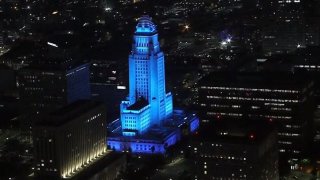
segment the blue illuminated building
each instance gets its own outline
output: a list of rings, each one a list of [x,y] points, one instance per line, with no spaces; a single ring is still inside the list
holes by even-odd
[[[153,125],[161,125],[163,121],[172,115],[172,97],[171,93],[166,93],[165,86],[165,77],[164,56],[159,47],[158,34],[155,25],[148,16],[143,16],[139,21],[136,27],[132,49],[129,59],[129,96],[127,101],[123,101],[120,107],[123,136],[134,136],[145,132]]]
[[[120,109],[120,118],[109,124],[109,130],[111,133],[108,138],[108,147],[117,151],[129,151],[139,153],[164,153],[166,148],[174,144],[181,139],[181,130],[180,125],[187,124],[191,127],[190,132],[195,131],[199,125],[199,119],[194,115],[190,118],[182,117],[183,112],[177,111],[174,113],[171,93],[166,93],[165,80],[165,70],[164,55],[160,48],[156,26],[148,16],[144,16],[139,19],[134,35],[131,54],[129,56],[129,95],[126,100],[121,102]]]

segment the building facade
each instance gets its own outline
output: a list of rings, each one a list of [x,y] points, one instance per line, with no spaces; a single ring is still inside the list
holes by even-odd
[[[43,115],[35,125],[33,129],[34,155],[35,176],[61,179],[70,178],[89,166],[101,157],[107,154],[106,141],[106,111],[104,106],[100,103],[87,100],[81,100],[59,109],[46,115]]]
[[[90,77],[89,64],[83,64],[69,69],[57,67],[53,67],[37,68],[29,67],[21,70],[18,75],[20,99],[22,103],[22,109],[26,110],[27,112],[34,111],[38,112],[42,111],[46,111],[58,108],[73,102],[80,99],[90,99],[91,96],[90,91]]]
[[[199,134],[192,141],[189,150],[195,163],[196,175],[195,179],[224,179],[269,180],[275,180],[279,179],[278,162],[277,134],[272,125],[267,122],[263,123],[255,121],[256,122],[232,122],[222,121],[214,124],[216,126],[208,130],[200,130]]]
[[[172,115],[173,108],[172,105],[172,97],[171,93],[166,93],[165,82],[165,76],[164,57],[163,52],[160,51],[160,45],[158,39],[158,34],[155,25],[148,16],[144,16],[140,18],[135,30],[131,54],[129,56],[129,96],[127,101],[123,101],[120,107],[123,136],[134,136],[145,132],[151,125],[161,125],[166,119]]]
[[[120,152],[127,152],[149,154],[164,154],[168,147],[175,145],[181,139],[182,133],[181,134],[182,125],[187,125],[189,132],[195,132],[199,126],[199,118],[194,114],[190,116],[186,114],[177,111],[174,113],[171,93],[166,93],[165,79],[164,55],[160,50],[160,46],[158,40],[158,34],[155,25],[148,16],[144,16],[139,19],[134,36],[132,50],[129,56],[129,95],[126,100],[121,102],[120,109],[120,118],[108,124],[108,148]]]
[[[20,99],[20,108],[22,113],[28,114],[33,113],[37,114],[43,112],[51,111],[81,99],[91,99],[90,86],[90,77],[89,64],[83,64],[70,68],[46,66],[40,68],[36,67],[31,67],[25,68],[20,70],[18,74],[19,91]],[[23,129],[28,129],[32,123],[28,117],[22,124]]]
[[[309,132],[311,123],[313,103],[312,102],[313,89],[314,83],[303,76],[300,78],[292,74],[287,74],[251,73],[252,74],[238,73],[233,74],[225,73],[215,73],[201,80],[199,88],[199,112],[203,126],[212,126],[214,122],[220,121],[226,119],[231,119],[238,121],[244,119],[266,120],[276,124],[278,129],[278,137],[279,151],[282,155],[296,160],[308,151],[308,144],[310,136]]]

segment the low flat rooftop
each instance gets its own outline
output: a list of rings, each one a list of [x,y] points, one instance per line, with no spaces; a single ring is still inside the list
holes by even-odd
[[[142,140],[150,140],[161,141],[167,137],[172,133],[176,131],[176,129],[174,128],[165,127],[161,126],[161,127],[156,126],[152,126],[147,132],[142,135],[134,136],[125,136],[126,139],[131,140],[141,139]],[[111,134],[109,132],[108,137],[109,138],[121,138],[123,139],[121,128],[117,128],[119,129]]]
[[[173,115],[172,118],[168,119],[164,122],[164,126],[169,127],[179,127],[184,124],[189,123],[195,119],[193,118],[197,118],[198,117],[194,114],[196,113],[188,113],[183,110],[176,109],[173,111]]]
[[[149,104],[147,100],[143,98],[138,99],[134,104],[133,104],[126,109],[128,110],[139,110],[148,105]]]
[[[154,126],[149,129],[146,133],[140,136],[136,136],[132,137],[129,136],[125,138],[132,139],[156,140],[160,141],[167,137],[172,133],[176,132],[177,128],[186,123],[188,123],[193,120],[196,116],[192,113],[186,113],[182,110],[174,110],[172,118],[168,119],[164,122],[163,126]],[[114,121],[110,127],[108,137],[112,138],[123,137],[122,135],[120,119],[118,119]]]
[[[209,127],[203,128],[199,131],[198,135],[194,137],[194,140],[213,142],[229,143],[236,144],[258,144],[264,141],[270,134],[270,133],[275,132],[275,126],[273,122],[266,121],[250,120],[241,120],[237,121],[224,119],[226,120],[220,121],[215,121],[213,126]]]
[[[36,122],[36,125],[43,126],[60,126],[72,120],[76,117],[82,114],[84,114],[96,107],[103,106],[103,103],[89,100],[79,100],[75,102],[51,112],[52,113],[43,114],[38,122]]]
[[[50,63],[46,64],[42,63],[43,64],[38,64],[36,65],[32,64],[29,66],[21,69],[20,73],[30,72],[34,73],[36,72],[40,73],[45,72],[64,72],[79,68],[87,66],[87,67],[91,66],[87,63],[77,62],[62,62],[62,60],[60,60],[61,62],[57,64]],[[56,60],[52,60],[53,63]]]

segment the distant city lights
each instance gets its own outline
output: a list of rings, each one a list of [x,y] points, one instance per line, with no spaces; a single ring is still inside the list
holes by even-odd
[[[230,38],[229,36],[228,38],[220,42],[220,45],[223,47],[225,47],[231,44],[232,40],[231,36]]]
[[[226,41],[222,41],[221,44],[223,46],[227,45],[227,42]]]
[[[47,44],[54,47],[58,47],[58,45],[50,42],[47,42]]]
[[[105,11],[109,12],[113,9],[112,8],[108,7],[105,7]]]
[[[254,138],[255,140],[255,135],[254,134],[250,134],[249,138],[253,140]]]
[[[117,89],[126,89],[126,86],[117,86]]]

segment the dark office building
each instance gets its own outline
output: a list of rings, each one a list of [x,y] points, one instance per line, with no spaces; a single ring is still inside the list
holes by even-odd
[[[10,68],[2,64],[0,64],[0,77],[4,77],[0,79],[0,96],[7,94],[10,94],[10,92],[14,91],[16,87],[16,82],[15,75],[14,71]]]
[[[1,76],[0,83],[0,129],[6,127],[10,124],[10,119],[14,118],[17,114],[18,110],[17,105],[18,104],[16,86],[16,80],[14,71],[8,67],[4,65],[0,64],[0,78]]]
[[[299,158],[307,150],[309,137],[308,131],[310,127],[312,116],[313,105],[311,95],[312,97],[314,83],[305,76],[298,77],[297,75],[280,73],[271,74],[269,73],[237,73],[233,74],[221,73],[214,73],[203,79],[199,83],[199,108],[202,119],[202,126],[212,126],[215,122],[227,119],[232,119],[239,122],[242,118],[260,121],[266,120],[276,124],[278,128],[278,138],[279,150],[282,154],[294,160]]]
[[[269,56],[275,54],[287,53],[291,53],[298,49],[305,48],[308,46],[319,46],[319,26],[314,24],[309,24],[302,22],[293,23],[289,21],[290,22],[281,22],[268,25],[265,26],[262,31],[262,46],[264,54]]]
[[[103,104],[87,100],[79,100],[67,106],[45,115],[41,115],[39,121],[35,123],[33,130],[34,152],[34,164],[36,177],[51,177],[59,179],[70,178],[77,174],[108,153],[106,146],[106,113],[105,107]]]
[[[89,64],[83,64],[76,66],[68,67],[58,66],[54,66],[30,67],[20,70],[18,77],[19,85],[19,89],[21,105],[21,111],[24,113],[38,113],[44,111],[51,111],[66,105],[80,99],[90,99],[90,85]]]
[[[91,69],[91,79],[90,79],[92,98],[93,100],[102,101],[106,105],[108,117],[107,118],[108,121],[112,121],[118,117],[119,117],[119,103],[120,105],[122,100],[126,97],[128,93],[128,89],[123,79],[128,78],[123,78],[122,73],[123,70],[119,68],[121,66],[114,61],[100,60],[96,60],[92,62]]]
[[[296,21],[302,19],[305,13],[304,10],[304,0],[260,0],[262,1],[257,1],[257,7],[259,7],[262,11],[264,16],[267,17],[274,19],[276,21],[283,22],[292,21]]]
[[[195,163],[196,173],[195,179],[199,179],[203,180],[208,179],[231,179],[262,180],[279,179],[278,166],[277,135],[276,131],[271,123],[254,121],[250,122],[242,121],[233,122],[221,121],[216,123],[211,129],[202,129],[194,139],[189,148],[189,150]]]

